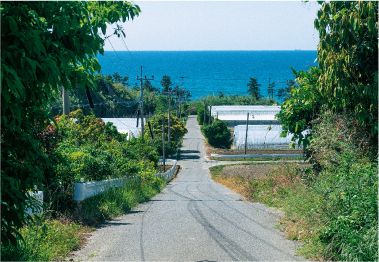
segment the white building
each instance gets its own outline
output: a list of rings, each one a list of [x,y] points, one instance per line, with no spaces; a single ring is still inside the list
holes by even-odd
[[[138,137],[141,131],[141,120],[138,118],[102,118],[103,122],[107,123],[112,121],[113,125],[117,127],[118,132],[125,134],[129,134],[128,135],[127,139],[129,140],[133,137]],[[138,128],[137,125],[137,120],[138,122]]]

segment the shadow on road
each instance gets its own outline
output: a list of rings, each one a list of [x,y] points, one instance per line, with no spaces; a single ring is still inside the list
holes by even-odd
[[[200,151],[196,150],[181,150],[181,154],[193,154],[200,153]]]
[[[181,160],[190,159],[200,159],[201,157],[197,155],[181,155],[180,158]]]
[[[200,151],[196,150],[183,150],[182,149],[180,158],[181,160],[190,159],[199,159],[202,158],[198,155],[195,154],[200,154]]]
[[[101,225],[102,226],[97,227],[98,229],[103,228],[109,227],[112,226],[122,226],[131,225],[131,223],[125,223],[111,222],[107,222]]]

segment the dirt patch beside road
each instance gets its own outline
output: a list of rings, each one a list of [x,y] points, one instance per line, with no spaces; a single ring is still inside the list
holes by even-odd
[[[226,166],[222,168],[221,173],[223,175],[226,177],[235,177],[237,176],[242,177],[248,179],[258,179],[266,175],[268,171],[269,171],[280,166],[279,164],[258,164],[256,165],[238,165]]]
[[[216,182],[225,186],[237,193],[242,195],[242,199],[246,201],[255,201],[252,197],[251,185],[251,181],[265,179],[267,175],[271,170],[276,169],[282,170],[282,171],[276,172],[272,178],[282,182],[289,179],[287,174],[283,173],[283,168],[293,165],[301,169],[311,166],[310,164],[290,163],[285,164],[283,163],[278,164],[248,164],[236,165],[216,166],[209,168],[212,175],[212,179]]]

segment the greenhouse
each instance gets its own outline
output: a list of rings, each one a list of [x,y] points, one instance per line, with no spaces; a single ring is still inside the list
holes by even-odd
[[[227,115],[242,115],[246,116],[248,112],[251,115],[274,115],[279,113],[282,107],[278,106],[270,106],[252,105],[254,106],[249,105],[247,106],[212,106],[211,111],[212,109],[212,116],[216,116],[218,112],[219,117],[220,116]]]
[[[233,127],[239,125],[246,124],[247,116],[249,112],[249,125],[276,125],[280,124],[274,116],[279,113],[282,107],[278,106],[213,106],[210,108],[211,113],[214,118],[218,117],[218,119],[228,122],[228,127]]]
[[[287,137],[280,137],[281,132],[282,134],[282,129],[281,125],[248,125],[247,144],[247,148],[251,149],[268,148],[288,148],[290,143],[293,136],[292,134],[288,134]],[[239,125],[234,128],[234,145],[236,149],[243,149],[245,146],[246,129],[246,125]],[[302,133],[305,135],[307,133],[306,131]],[[297,143],[295,143],[297,149]],[[271,130],[268,129],[271,127]]]

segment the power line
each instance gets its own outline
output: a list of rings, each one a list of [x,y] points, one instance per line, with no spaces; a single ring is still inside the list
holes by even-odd
[[[135,60],[131,54],[123,38],[121,36],[121,39],[125,46],[129,54],[136,65],[138,67],[139,67]]]
[[[113,63],[113,61],[108,55],[106,52],[104,52],[105,54],[108,58],[117,68],[118,69],[123,72],[127,74],[124,70],[119,68],[116,64],[114,61]]]
[[[117,56],[126,68],[129,70],[132,75],[136,75],[137,74],[133,74],[133,73],[125,64],[122,59],[121,59],[116,51],[113,46],[109,38],[107,38],[108,42],[111,44],[112,48],[116,54]]]
[[[109,86],[109,83],[105,82],[100,82],[99,85],[105,85],[109,92],[119,101],[117,102],[99,103],[95,103],[92,105],[97,106],[110,105],[115,104],[119,104],[125,107],[132,107],[139,103],[141,99],[142,95],[142,93],[138,96],[136,100],[132,101],[124,101],[124,100],[117,96],[113,89]],[[91,105],[88,103],[89,104],[70,105],[70,107],[86,107]],[[103,100],[97,95],[97,93],[91,90],[93,93],[98,99],[99,101]],[[63,106],[55,106],[50,108],[55,109],[63,108]]]
[[[108,82],[103,82],[99,83],[102,84],[107,87],[111,94],[115,96],[118,101],[119,99],[119,103],[124,106],[127,107],[131,107],[135,105],[140,102],[140,101],[142,97],[142,93],[141,92],[139,96],[136,100],[132,101],[125,101],[119,97],[118,97],[114,91],[110,86]]]
[[[113,114],[115,113],[110,112],[105,106],[105,109],[109,114],[113,116],[113,118],[118,118]],[[129,128],[131,127],[127,125],[121,121],[120,123],[126,127]],[[97,94],[95,93],[94,93],[96,97],[98,97],[99,98]],[[137,110],[138,112],[138,107]],[[138,122],[138,119],[137,120]]]

